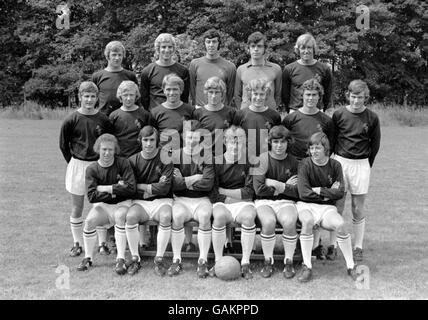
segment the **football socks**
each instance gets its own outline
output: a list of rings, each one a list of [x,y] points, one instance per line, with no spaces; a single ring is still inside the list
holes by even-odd
[[[76,218],[70,217],[70,225],[74,243],[78,242],[80,246],[81,245],[83,244],[83,217]]]
[[[212,229],[212,242],[215,255],[215,260],[217,261],[223,254],[223,248],[227,240],[226,233],[226,226],[225,226],[221,228],[217,228],[213,226]]]
[[[157,251],[156,256],[163,257],[164,254],[169,241],[171,236],[171,227],[170,225],[166,226],[159,224],[158,232],[157,237]]]
[[[139,241],[139,224],[131,225],[126,224],[125,229],[126,235],[128,242],[129,248],[132,256],[137,256],[139,257],[138,247]]]
[[[338,235],[337,237],[338,241],[338,245],[345,259],[346,263],[348,269],[352,269],[354,266],[353,254],[352,250],[351,237],[349,233],[347,235],[341,236],[343,235]]]
[[[207,230],[198,229],[197,240],[198,238],[199,252],[200,254],[199,259],[203,259],[203,260],[207,261],[208,252],[211,244],[211,236],[212,232],[211,229]]]
[[[296,247],[297,241],[297,234],[293,236],[291,236],[283,234],[282,236],[282,240],[284,248],[285,254],[284,260],[284,264],[285,264],[287,259],[293,261],[294,252]]]
[[[270,235],[267,235],[260,233],[261,241],[262,248],[265,259],[265,260],[269,260],[269,258],[273,260],[273,255],[276,239],[276,234],[274,233]]]
[[[358,221],[357,221],[353,219],[352,221],[355,238],[354,248],[363,248],[363,242],[365,227],[365,217]]]
[[[177,230],[173,228],[172,227],[171,234],[171,242],[173,253],[173,261],[177,260],[181,261],[181,252],[185,236],[184,227],[181,228]]]
[[[313,234],[308,235],[302,234],[301,233],[300,238],[301,248],[303,260],[303,263],[310,269],[312,269],[311,257],[312,253],[313,241],[314,239]]]
[[[241,239],[242,253],[242,257],[241,264],[249,264],[250,262],[250,257],[254,242],[255,242],[256,229],[256,225],[254,224],[253,226],[249,226],[249,227],[242,225],[241,226]]]

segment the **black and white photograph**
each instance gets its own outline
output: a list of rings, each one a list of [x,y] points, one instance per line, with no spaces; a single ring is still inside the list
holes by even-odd
[[[144,300],[143,310],[158,302],[157,314],[162,317],[219,318],[229,317],[264,318],[267,310],[281,312],[288,301],[428,300],[428,165],[428,2],[421,0],[85,0],[5,0],[0,2],[0,271],[0,300]]]

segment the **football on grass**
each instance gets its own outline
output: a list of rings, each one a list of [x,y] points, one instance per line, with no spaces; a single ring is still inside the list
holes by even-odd
[[[227,281],[237,279],[241,277],[241,266],[238,260],[235,258],[231,256],[222,256],[215,264],[214,271],[215,269],[215,274],[219,279]]]

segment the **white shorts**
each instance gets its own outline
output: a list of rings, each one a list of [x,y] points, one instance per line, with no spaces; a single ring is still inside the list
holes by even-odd
[[[333,210],[337,215],[338,213],[336,206],[332,205],[321,204],[313,203],[308,203],[300,201],[299,200],[296,204],[297,210],[299,213],[304,210],[306,210],[310,211],[314,219],[314,225],[322,226],[321,225],[322,221],[324,217],[328,212],[332,212]]]
[[[217,202],[213,204],[213,209],[219,206],[223,206],[224,207],[231,213],[233,220],[233,222],[236,222],[236,218],[243,209],[248,207],[249,206],[253,207],[254,209],[254,203],[249,201],[248,202],[242,201],[240,202],[233,203],[229,204],[226,204],[221,202]]]
[[[198,207],[202,205],[208,205],[212,208],[212,205],[208,197],[195,198],[185,197],[174,197],[174,205],[176,204],[180,204],[184,206],[191,214],[193,219],[195,219],[195,214]]]
[[[165,205],[170,206],[172,209],[173,199],[171,198],[159,198],[161,199],[147,200],[134,200],[132,201],[132,205],[137,204],[141,206],[148,214],[150,220],[153,220],[153,218],[160,208]]]
[[[86,168],[94,161],[85,161],[77,159],[72,157],[70,161],[67,166],[65,180],[66,189],[69,193],[82,196],[86,194],[85,178],[85,174]]]
[[[291,207],[296,208],[296,205],[294,201],[290,200],[282,199],[284,200],[274,200],[262,199],[259,199],[255,200],[255,205],[256,209],[257,209],[262,206],[267,206],[271,208],[277,216],[280,209],[286,206],[290,206]]]
[[[345,191],[349,191],[352,195],[363,195],[368,193],[369,186],[370,180],[370,172],[371,170],[368,159],[350,159],[335,155],[334,158],[341,163],[344,178],[345,186]]]
[[[99,207],[103,209],[108,215],[109,223],[103,226],[109,228],[115,225],[115,214],[116,210],[120,207],[125,207],[129,208],[132,204],[132,200],[127,200],[114,204],[109,204],[101,202],[95,203],[94,203],[92,208]]]

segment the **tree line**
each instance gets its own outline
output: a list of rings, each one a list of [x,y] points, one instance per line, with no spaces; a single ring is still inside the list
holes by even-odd
[[[428,104],[428,5],[427,1],[407,0],[372,0],[368,1],[348,0],[262,0],[68,0],[67,5],[70,10],[68,27],[57,23],[59,15],[57,8],[63,2],[51,0],[3,0],[0,5],[0,77],[0,103],[2,107],[28,99],[52,107],[66,106],[81,81],[89,79],[93,72],[105,67],[104,47],[110,40],[121,40],[128,51],[123,66],[138,73],[153,59],[154,50],[153,43],[158,33],[167,32],[176,36],[178,45],[177,57],[187,67],[192,59],[205,55],[201,35],[210,28],[217,28],[222,33],[221,55],[239,66],[250,59],[246,44],[247,36],[256,30],[264,33],[269,39],[268,59],[283,66],[296,60],[293,47],[298,36],[308,31],[315,36],[320,50],[317,58],[332,65],[334,77],[334,103],[343,103],[347,85],[352,79],[361,78],[370,86],[372,102],[407,104],[423,106]],[[368,10],[368,16],[357,9],[362,3]],[[361,21],[365,24],[366,29],[361,27]]]

